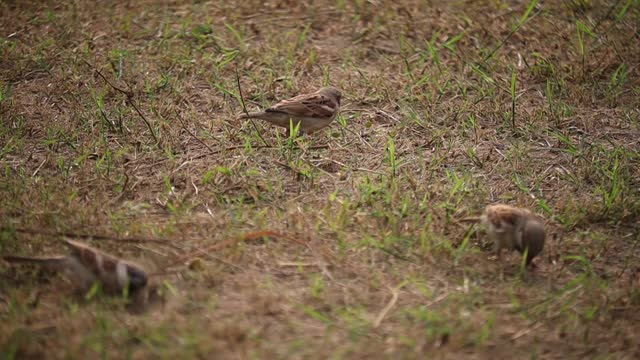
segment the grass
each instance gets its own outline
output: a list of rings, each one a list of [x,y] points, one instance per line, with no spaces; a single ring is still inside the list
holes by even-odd
[[[143,264],[153,273],[154,291],[139,310],[119,297],[75,297],[63,279],[42,271],[0,263],[0,352],[3,358],[46,357],[185,358],[423,358],[426,354],[440,358],[637,358],[640,191],[639,1],[476,2],[358,1],[285,3],[273,2],[117,3],[97,6],[91,2],[60,4],[49,2],[0,3],[0,254],[42,254],[63,252],[61,232],[137,238],[137,242],[117,242],[97,237],[86,240],[95,246]],[[549,235],[535,272],[522,272],[522,257],[512,253],[497,263],[481,230],[458,222],[497,201],[527,207],[545,218]],[[235,121],[236,115],[329,84],[343,90],[341,116],[328,128],[312,136],[290,136],[259,121]],[[194,252],[265,229],[285,234],[294,241],[277,237],[255,238],[194,256]]]

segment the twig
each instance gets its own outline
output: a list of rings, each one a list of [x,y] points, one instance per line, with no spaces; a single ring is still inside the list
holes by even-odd
[[[224,264],[228,266],[236,269],[241,271],[245,271],[245,269],[241,267],[226,260],[211,254],[206,254],[206,256]]]
[[[225,151],[235,150],[240,149],[244,149],[246,145],[236,145],[221,149],[213,150],[212,152],[198,155],[189,159],[194,160],[200,159],[202,158]],[[279,149],[279,147],[275,146],[266,145],[253,146],[252,149]],[[321,145],[311,146],[307,148],[308,150],[325,149],[329,147],[327,144]]]
[[[142,113],[136,105],[132,98],[128,98],[127,101],[136,111],[141,118],[145,123],[147,126],[156,144],[160,149],[160,143],[150,123]]]
[[[141,118],[146,125],[150,132],[153,138],[156,145],[160,148],[160,143],[150,123],[142,113],[135,103],[133,97],[134,95],[132,91],[128,91],[118,87],[113,84],[94,66],[87,61],[82,58],[82,61],[91,68],[111,87],[115,90],[125,95],[127,103],[134,108],[134,109]]]
[[[329,147],[327,144],[322,144],[324,145],[319,145],[311,146],[307,148],[308,150],[325,149]],[[281,149],[277,146],[274,146],[266,145],[264,146],[258,146],[252,148],[254,149]],[[238,145],[234,146],[231,146],[226,148],[225,150],[232,150],[245,148],[245,146],[243,145]]]
[[[543,326],[543,323],[542,322],[538,322],[538,323],[528,328],[522,330],[518,332],[511,337],[511,340],[516,340],[521,337],[531,332],[536,330],[542,326]]]
[[[413,263],[413,261],[407,257],[406,257],[395,252],[382,246],[379,246],[376,248],[392,256],[404,261],[411,262]]]
[[[624,266],[616,277],[619,279],[620,278],[621,278],[624,273],[627,269],[630,262],[629,260],[635,252],[636,248],[640,242],[640,233],[638,233],[638,235],[633,244],[632,250],[628,252],[628,255],[625,260]]]
[[[361,167],[356,168],[352,168],[346,164],[330,158],[326,158],[322,157],[319,159],[314,161],[329,161],[345,168],[349,169],[353,171],[359,171],[371,173],[381,175],[385,175],[385,173],[383,172],[365,168],[359,168]]]
[[[392,297],[388,304],[381,311],[376,318],[373,323],[373,328],[378,328],[381,324],[387,314],[395,304],[397,302],[399,294],[399,289],[397,288],[390,288],[392,295]]]
[[[242,107],[244,112],[247,116],[258,136],[260,138],[264,145],[269,146],[269,145],[262,136],[258,130],[258,129],[253,119],[247,111],[243,95],[241,88],[239,74],[237,67],[235,69],[237,86],[241,102]]]
[[[265,230],[266,231],[261,231],[244,234],[242,237],[226,240],[215,244],[205,248],[200,249],[180,257],[171,262],[168,266],[164,268],[169,268],[177,266],[200,255],[205,255],[209,252],[219,250],[237,243],[266,237],[283,238],[302,245],[305,245],[305,243],[285,235],[273,231]]]
[[[336,175],[322,168],[317,166],[310,160],[308,160],[303,157],[300,158],[300,159],[310,166],[330,176],[335,178],[336,176]]]
[[[434,305],[442,301],[448,297],[449,295],[449,293],[444,293],[429,303],[425,305],[425,307],[429,307]]]
[[[83,62],[97,73],[107,84],[115,90],[123,94],[128,98],[133,97],[133,93],[130,91],[125,90],[116,86],[109,81],[97,68],[86,60],[82,59]]]
[[[328,265],[320,262],[297,262],[281,261],[277,261],[277,265],[283,267],[301,267],[312,266],[323,267]]]
[[[312,15],[300,16],[295,15],[293,16],[285,16],[287,15],[280,16],[276,16],[269,18],[265,17],[264,14],[253,14],[241,17],[241,18],[251,24],[256,24],[256,25],[274,22],[281,24],[286,21],[303,21],[319,15],[327,15],[334,14],[337,12],[333,9],[329,10],[319,11],[313,13]],[[348,11],[340,12],[343,14],[349,13]],[[255,21],[252,19],[259,18]]]
[[[609,9],[605,16],[600,18],[597,22],[593,29],[590,31],[594,34],[604,20],[608,18],[612,13],[614,9],[618,6],[621,1],[622,0],[617,0]]]
[[[187,128],[186,125],[178,111],[176,109],[176,114],[179,121],[181,122],[183,129],[197,141],[204,146],[209,150],[210,154],[215,152],[213,149],[200,139]]]
[[[361,142],[370,147],[370,148],[375,150],[375,149],[370,143],[363,139],[361,135],[352,130],[347,127],[343,126],[342,128],[348,132],[358,137]]]
[[[304,175],[304,174],[285,163],[279,161],[275,161],[275,163],[284,168],[296,174],[297,178],[299,179],[305,176]]]
[[[0,227],[3,230],[13,230],[17,232],[35,235],[58,236],[83,239],[90,239],[110,241],[134,243],[161,243],[178,249],[180,248],[173,244],[174,240],[168,239],[147,238],[141,237],[120,237],[107,235],[93,234],[83,234],[71,232],[53,231],[35,229],[25,228],[20,228]]]
[[[45,157],[45,158],[42,162],[33,173],[32,176],[33,177],[35,177],[39,171],[45,163],[47,161],[47,157]]]
[[[542,9],[541,9],[526,19],[515,28],[483,59],[483,62],[485,62],[491,58],[498,50],[502,48],[507,41],[528,22],[532,19],[534,18],[542,12]]]
[[[170,255],[169,254],[162,252],[156,249],[150,248],[152,247],[145,246],[141,244],[136,244],[135,247],[141,250],[150,252],[160,256],[164,258],[166,258]]]

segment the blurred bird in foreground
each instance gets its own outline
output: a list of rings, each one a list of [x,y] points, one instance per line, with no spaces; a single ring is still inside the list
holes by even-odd
[[[104,291],[110,294],[122,293],[126,289],[130,294],[145,287],[149,278],[144,270],[139,266],[76,241],[65,240],[65,244],[70,248],[70,254],[66,256],[34,257],[12,256],[3,256],[4,260],[10,263],[29,263],[39,265],[52,270],[61,272],[72,284],[78,291],[88,291],[96,282],[100,282]]]

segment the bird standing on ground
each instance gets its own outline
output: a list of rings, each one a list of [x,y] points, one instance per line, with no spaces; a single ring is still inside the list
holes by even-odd
[[[545,231],[543,223],[536,218],[529,210],[502,204],[488,205],[480,218],[481,222],[486,225],[489,238],[494,242],[494,249],[499,260],[503,248],[511,250],[516,250],[522,253],[527,252],[526,265],[529,265],[534,257],[538,255],[543,249],[545,241]]]
[[[300,131],[304,133],[311,133],[321,129],[327,126],[335,119],[340,107],[341,92],[337,89],[333,87],[324,87],[313,93],[303,94],[280,102],[262,112],[255,112],[239,115],[237,119],[243,119],[254,118],[263,120],[271,124],[286,128],[288,132],[292,122],[294,127],[299,125]]]
[[[111,294],[122,293],[125,288],[132,293],[145,287],[149,278],[143,269],[139,266],[76,241],[65,240],[65,244],[70,248],[70,255],[66,256],[34,257],[10,256],[3,256],[4,260],[11,263],[28,263],[37,264],[49,269],[62,272],[77,290],[88,291],[96,282],[100,282],[104,291]]]

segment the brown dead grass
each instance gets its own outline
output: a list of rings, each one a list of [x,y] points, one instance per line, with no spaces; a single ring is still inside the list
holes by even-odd
[[[528,4],[496,1],[426,3],[406,1],[309,2],[121,2],[99,5],[84,1],[66,4],[9,2],[0,4],[0,115],[2,231],[0,245],[2,253],[36,254],[61,252],[60,237],[20,233],[15,228],[171,239],[173,246],[93,240],[94,245],[144,263],[156,273],[187,253],[264,229],[287,234],[298,242],[277,238],[239,242],[153,279],[161,296],[138,314],[114,299],[76,300],[61,278],[0,263],[0,339],[3,355],[59,358],[101,355],[112,357],[258,358],[525,358],[637,357],[640,191],[638,1],[617,21],[625,2],[549,1],[533,9],[535,16],[509,37]],[[236,67],[249,109],[330,83],[343,89],[345,129],[337,122],[321,134],[297,140],[295,147],[277,143],[277,130],[255,123],[269,146],[264,147],[251,124],[233,120],[241,110],[236,94]],[[499,201],[526,206],[548,219],[550,237],[535,272],[520,277],[517,255],[496,264],[481,233],[464,240],[468,228],[455,220],[478,213],[487,203]],[[595,35],[586,34],[584,63],[578,47],[576,21],[584,23]],[[510,78],[517,73],[516,128],[511,126]],[[392,298],[394,287],[399,296],[377,329],[372,324]],[[618,87],[611,81],[617,69],[627,72]],[[389,158],[389,141],[394,143],[396,164]],[[429,40],[436,47],[437,61],[427,49]],[[501,43],[493,58],[481,61]],[[602,199],[617,190],[609,205]],[[158,144],[134,104],[151,126]]]

